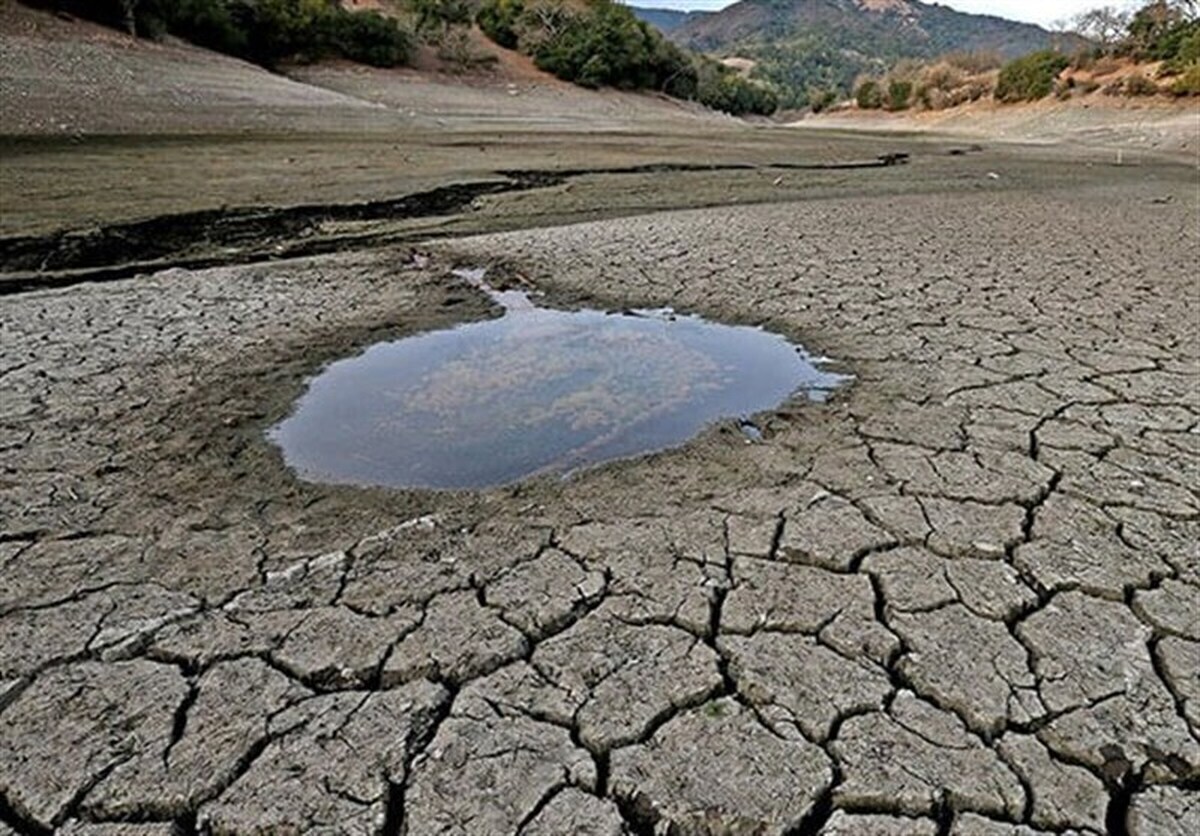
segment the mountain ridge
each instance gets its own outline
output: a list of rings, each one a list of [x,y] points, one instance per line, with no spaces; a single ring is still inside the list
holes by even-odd
[[[925,36],[936,45],[954,42],[957,48],[992,48],[1009,58],[1032,51],[1030,46],[1052,40],[1057,35],[1035,24],[1011,20],[997,16],[961,12],[936,3],[926,3],[921,0],[741,0],[721,10],[688,20],[674,30],[674,39],[685,45],[710,49],[725,46],[749,36],[785,34],[799,27],[838,24],[861,31],[864,27],[897,26],[915,37]]]
[[[715,13],[710,11],[686,11],[664,8],[630,5],[629,9],[637,18],[657,28],[664,34],[668,34],[689,22],[703,18]]]
[[[740,57],[755,61],[755,74],[778,87],[792,106],[804,106],[820,91],[849,92],[855,77],[863,73],[878,73],[904,58],[927,59],[953,52],[986,52],[1007,59],[1050,47],[1071,50],[1087,44],[1081,37],[1048,31],[1037,25],[989,15],[972,14],[919,0],[742,0],[722,10],[684,19],[667,18],[677,24],[663,32],[680,46],[725,57]]]

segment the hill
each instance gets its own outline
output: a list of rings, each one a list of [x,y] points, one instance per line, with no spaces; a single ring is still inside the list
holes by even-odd
[[[630,11],[639,19],[653,26],[665,34],[670,33],[686,24],[705,18],[713,14],[712,12],[702,11],[683,11],[671,9],[652,8],[633,6],[629,6]]]
[[[800,107],[829,91],[848,92],[856,76],[865,72],[877,73],[903,58],[928,58],[952,52],[986,52],[1009,58],[1053,46],[1071,50],[1087,43],[1077,36],[1052,33],[1040,27],[992,16],[971,14],[916,0],[743,0],[719,12],[689,20],[669,32],[669,37],[681,45],[706,52],[744,57],[756,62],[754,73],[780,87],[785,103]]]

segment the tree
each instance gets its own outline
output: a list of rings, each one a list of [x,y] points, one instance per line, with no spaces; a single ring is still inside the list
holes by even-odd
[[[472,18],[472,7],[469,0],[409,0],[409,4],[416,17],[416,28],[418,32],[446,34],[453,26],[466,25],[470,23]]]
[[[1105,6],[1078,14],[1072,22],[1076,32],[1097,43],[1106,51],[1110,51],[1120,44],[1124,38],[1130,19],[1129,14],[1112,6]]]
[[[1069,64],[1068,59],[1060,54],[1050,51],[1040,51],[1022,57],[1009,62],[1001,68],[994,93],[994,98],[998,101],[1006,103],[1037,100],[1046,97],[1053,91],[1055,82],[1058,76]]]
[[[861,82],[856,89],[855,96],[857,104],[860,109],[880,109],[883,105],[883,94],[878,82],[872,79],[868,79]]]
[[[1154,0],[1134,13],[1128,25],[1127,48],[1137,56],[1159,59],[1170,59],[1176,57],[1184,39],[1200,25],[1196,20],[1196,4],[1191,0]]]
[[[136,13],[139,0],[121,0],[122,22],[125,29],[130,35],[136,37],[137,33]]]

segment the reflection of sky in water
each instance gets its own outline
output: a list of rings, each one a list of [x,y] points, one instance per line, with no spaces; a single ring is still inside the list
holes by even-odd
[[[270,437],[282,447],[286,461],[303,476],[316,481],[424,488],[469,488],[505,484],[536,473],[566,470],[679,445],[716,419],[736,417],[774,407],[800,390],[819,401],[846,378],[817,369],[803,352],[781,337],[758,329],[714,324],[694,317],[655,312],[612,314],[593,311],[568,312],[530,307],[522,294],[504,317],[375,345],[358,356],[333,363],[312,380],[291,416],[270,430]]]

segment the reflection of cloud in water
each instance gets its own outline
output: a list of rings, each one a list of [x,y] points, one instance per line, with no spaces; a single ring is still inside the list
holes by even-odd
[[[352,359],[333,364],[310,383],[294,414],[271,431],[290,464],[308,476],[330,481],[425,487],[465,487],[500,484],[548,470],[564,470],[680,444],[715,419],[736,417],[773,407],[797,391],[828,390],[842,380],[807,363],[805,355],[781,337],[757,329],[708,323],[698,318],[657,312],[622,314],[536,309],[510,310],[504,317],[381,344]]]
[[[638,419],[643,414],[681,404],[695,391],[721,386],[718,365],[702,352],[679,343],[668,333],[643,333],[602,327],[607,323],[580,325],[547,316],[526,316],[493,346],[477,348],[429,373],[406,397],[407,408],[432,413],[457,424],[452,431],[461,431],[466,424],[532,427],[547,421],[566,421],[574,429],[610,427]]]

